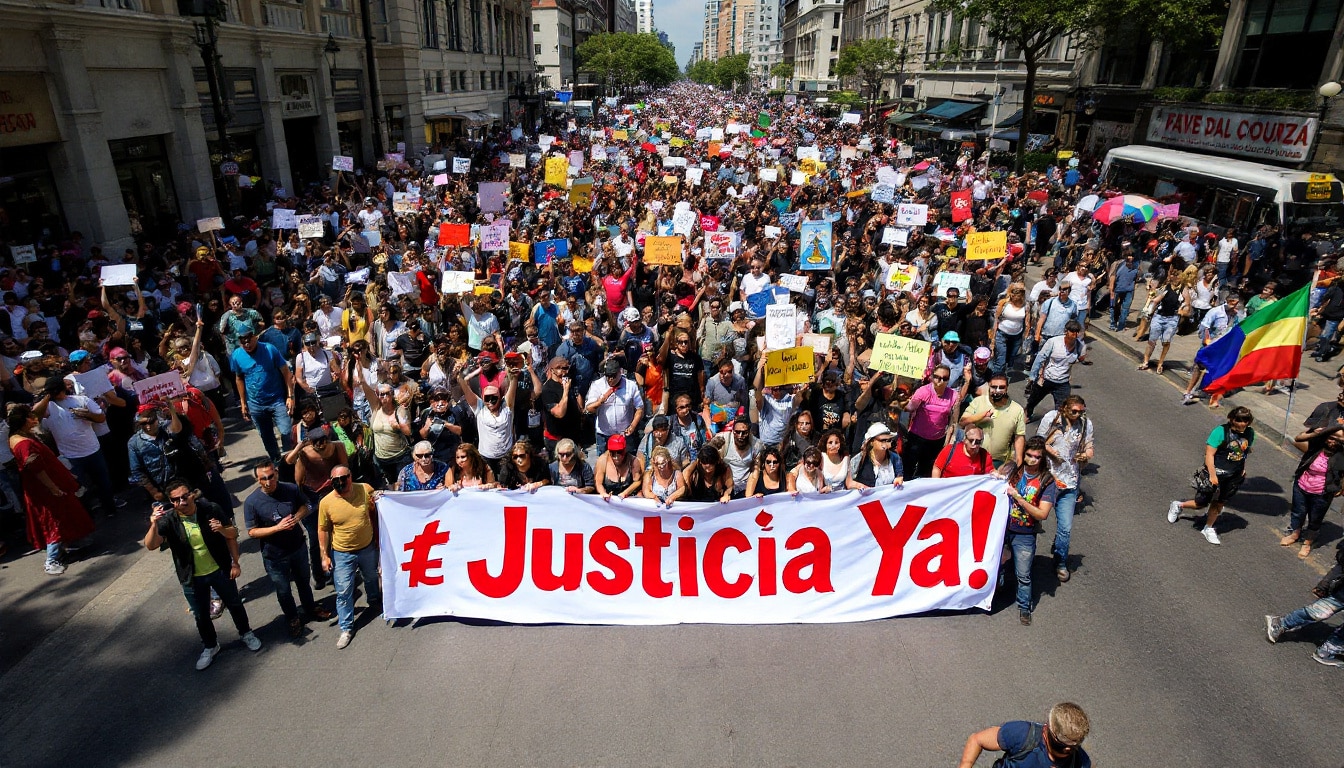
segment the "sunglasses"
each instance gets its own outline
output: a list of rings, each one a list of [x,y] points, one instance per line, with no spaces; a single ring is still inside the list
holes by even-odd
[[[174,497],[170,497],[170,501],[175,505],[181,505],[185,503],[192,498],[190,494],[187,494]]]
[[[976,439],[966,438],[965,441],[968,445],[980,445],[983,443],[983,439]]]
[[[567,452],[561,452],[557,451],[557,456],[563,458],[568,458],[574,456],[574,452],[571,451]]]
[[[516,460],[523,459],[527,458],[527,454],[523,453],[516,453],[512,454],[512,458]]]
[[[804,460],[804,464],[809,467],[815,467],[819,466],[820,462],[815,460]]]
[[[1047,729],[1045,734],[1050,746],[1053,751],[1062,752],[1070,751],[1078,747],[1080,744],[1073,744],[1061,741],[1055,738]]]
[[[950,377],[946,376],[932,375],[931,379],[935,381],[948,381]]]
[[[1029,461],[1039,461],[1042,459],[1042,455],[1038,453],[1038,454],[1024,454],[1024,460]]]
[[[278,478],[278,474],[270,474],[266,475],[258,475],[257,479],[260,482],[270,482],[274,481]]]
[[[780,462],[776,459],[766,459],[763,463],[766,465],[778,465]]]
[[[425,453],[421,454],[414,454],[414,459],[428,459],[432,458],[432,453]]]
[[[748,436],[751,432],[748,430],[734,430],[734,434],[738,436]]]

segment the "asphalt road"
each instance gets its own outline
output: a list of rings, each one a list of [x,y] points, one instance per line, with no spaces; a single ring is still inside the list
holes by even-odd
[[[184,765],[757,766],[955,766],[968,732],[1011,719],[1041,718],[1052,703],[1071,699],[1086,708],[1094,727],[1086,745],[1101,766],[1280,766],[1338,768],[1344,749],[1340,671],[1309,660],[1318,631],[1271,647],[1264,639],[1262,614],[1302,606],[1334,547],[1305,563],[1276,543],[1294,460],[1268,445],[1258,445],[1249,462],[1251,477],[1220,522],[1224,545],[1208,545],[1188,520],[1169,526],[1164,517],[1169,499],[1186,494],[1208,430],[1222,419],[1202,407],[1180,408],[1176,389],[1100,346],[1093,366],[1074,369],[1097,429],[1098,457],[1083,485],[1088,501],[1074,524],[1074,579],[1057,585],[1046,556],[1038,553],[1036,579],[1041,595],[1033,626],[1022,628],[1007,593],[995,603],[998,610],[837,625],[620,627],[514,626],[445,620],[392,629],[375,620],[363,627],[350,648],[337,652],[335,626],[314,625],[300,643],[288,640],[253,544],[245,545],[244,574],[252,620],[267,647],[254,656],[243,648],[225,615],[218,624],[225,648],[209,671],[193,671],[199,644],[166,555],[144,556],[123,577],[132,587],[75,617],[0,679],[0,764],[20,766]],[[1328,546],[1340,535],[1335,511],[1327,531]]]

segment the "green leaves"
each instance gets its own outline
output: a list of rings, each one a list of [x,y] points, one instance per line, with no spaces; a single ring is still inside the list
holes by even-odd
[[[575,50],[579,69],[592,72],[608,85],[620,86],[644,83],[655,86],[663,86],[676,80],[680,74],[672,51],[662,45],[655,34],[611,33],[600,33],[589,38]]]

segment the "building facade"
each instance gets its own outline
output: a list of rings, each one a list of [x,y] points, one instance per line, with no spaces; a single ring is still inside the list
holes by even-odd
[[[792,60],[794,67],[793,80],[798,91],[805,92],[819,92],[839,89],[839,82],[833,72],[838,59],[842,34],[843,2],[817,2],[813,0],[798,0],[795,19],[788,19],[786,6],[786,33],[790,20],[794,26]],[[786,61],[788,45],[786,41]]]
[[[569,0],[534,0],[531,7],[534,61],[540,87],[546,90],[562,89],[574,81],[574,18]]]
[[[719,23],[720,0],[705,0],[702,34],[702,55],[705,60],[716,61],[718,57]]]
[[[716,51],[716,59],[750,52],[755,38],[756,0],[720,0],[718,15]]]
[[[657,29],[654,16],[653,0],[635,0],[635,6],[637,18],[637,31],[640,33],[654,33]]]
[[[770,77],[770,69],[782,59],[782,51],[780,40],[780,22],[782,6],[779,0],[758,0],[756,15],[756,29],[751,52],[751,70],[753,75],[764,80]],[[772,82],[770,87],[780,87]]]

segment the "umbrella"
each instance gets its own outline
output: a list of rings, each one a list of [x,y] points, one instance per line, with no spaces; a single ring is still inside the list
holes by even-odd
[[[919,163],[912,168],[911,169],[912,172],[919,172],[927,170],[931,165],[930,161],[926,160]]]
[[[1158,204],[1148,198],[1136,195],[1124,195],[1104,200],[1093,212],[1093,218],[1104,224],[1110,224],[1122,218],[1130,218],[1134,221],[1140,223],[1146,222],[1156,217]]]
[[[1078,201],[1074,206],[1075,210],[1080,210],[1090,212],[1094,210],[1100,202],[1100,197],[1095,194],[1089,194]]]

